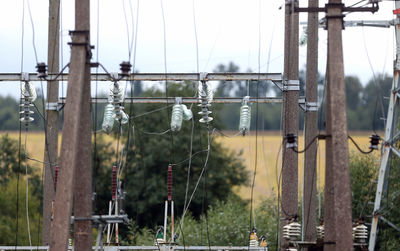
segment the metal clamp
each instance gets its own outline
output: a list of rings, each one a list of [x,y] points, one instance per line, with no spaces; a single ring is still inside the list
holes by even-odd
[[[112,72],[109,74],[113,81],[117,81],[119,78],[119,74],[116,72]]]
[[[26,82],[28,82],[30,80],[29,73],[25,72],[21,73],[21,81]]]
[[[62,109],[62,105],[56,102],[47,102],[46,105],[46,111],[60,111]]]
[[[175,104],[182,104],[182,97],[175,97]]]
[[[318,103],[316,102],[306,102],[305,105],[306,110],[305,108],[306,113],[307,112],[309,111],[313,112],[317,112],[318,110]]]
[[[205,82],[208,74],[207,72],[200,72],[199,75],[199,79],[201,82]]]
[[[299,80],[286,80],[285,82],[284,80],[282,91],[299,91],[300,89],[300,87]]]

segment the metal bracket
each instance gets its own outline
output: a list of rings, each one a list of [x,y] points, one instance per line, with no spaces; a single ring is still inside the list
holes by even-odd
[[[46,105],[46,111],[60,111],[62,109],[63,105],[58,103],[59,102],[47,102]]]
[[[318,110],[318,103],[316,102],[306,102],[302,104],[299,104],[301,108],[304,112],[317,112]]]
[[[300,87],[299,80],[287,80],[283,82],[282,91],[299,91],[300,89]]]

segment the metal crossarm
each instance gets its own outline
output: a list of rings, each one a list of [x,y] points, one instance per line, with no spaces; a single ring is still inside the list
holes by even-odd
[[[224,73],[208,73],[203,80],[208,81],[263,81],[282,82],[283,78],[281,73],[231,73],[228,72]],[[136,73],[123,78],[121,81],[169,81],[201,81],[201,73]],[[39,78],[36,73],[0,73],[0,81],[21,81],[24,74],[25,74],[25,81],[27,77],[29,81],[45,81],[47,79]],[[99,74],[91,73],[91,81],[112,81],[113,79],[111,75],[107,73],[97,73]],[[49,74],[47,78],[53,80],[58,76],[58,80],[68,81],[68,73],[64,73],[60,74]]]

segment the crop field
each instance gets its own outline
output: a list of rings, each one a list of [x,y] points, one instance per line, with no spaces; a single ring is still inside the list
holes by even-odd
[[[240,136],[230,137],[216,136],[214,140],[221,143],[230,151],[235,151],[243,160],[247,170],[248,169],[251,179],[256,166],[256,178],[254,184],[254,199],[256,203],[264,198],[277,194],[277,188],[280,181],[280,171],[282,156],[281,138],[279,131],[274,132],[269,132],[259,133],[257,139],[257,145],[254,131],[250,136]],[[30,157],[38,160],[43,161],[44,141],[44,133],[40,132],[29,132],[27,136],[27,151]],[[320,190],[324,183],[325,157],[325,141],[320,141],[317,154],[317,185]],[[349,132],[362,149],[368,149],[370,132]],[[235,192],[245,199],[251,199],[251,180],[249,186],[236,187]],[[300,194],[303,186],[303,170],[304,154],[299,154],[299,192]],[[349,145],[350,154],[358,154],[357,150],[350,140]],[[37,162],[33,162],[29,164],[38,171],[41,171],[41,164]],[[9,136],[14,139],[18,140],[19,132],[9,132]],[[299,136],[299,150],[303,149],[303,137]],[[374,154],[379,158],[379,153],[377,150]],[[0,136],[6,134],[7,132],[0,132]],[[22,139],[24,140],[24,132],[22,132]],[[109,136],[106,140],[113,140]],[[60,136],[59,144],[61,144],[61,134]],[[299,135],[303,135],[300,131]]]

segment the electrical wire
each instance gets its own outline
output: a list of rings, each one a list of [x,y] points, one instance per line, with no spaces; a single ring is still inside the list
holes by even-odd
[[[26,220],[27,224],[28,240],[30,246],[32,246],[31,233],[30,227],[29,208],[29,184],[28,169],[28,165],[26,160],[27,152],[27,141],[28,127],[26,124],[25,129],[25,142],[24,146],[25,164],[25,181],[26,185],[25,198],[25,202]]]
[[[32,15],[29,1],[30,0],[26,0],[27,2],[28,11],[30,19],[32,30],[32,43],[35,57],[36,63],[38,63],[38,59],[36,46],[35,39],[35,29]]]
[[[374,149],[372,148],[368,151],[363,151],[353,138],[349,135],[348,136],[348,137],[360,152],[364,154],[368,154],[372,153]]]
[[[97,119],[98,107],[98,103],[96,102],[94,106],[94,122],[93,127],[94,125],[94,144],[93,163],[94,167],[93,184],[93,190],[94,194],[97,194],[97,178],[99,166],[96,162],[97,162],[97,157],[98,153],[97,146],[97,133],[98,135],[97,126]],[[97,6],[96,11],[97,15],[96,22],[96,62],[100,61],[99,60],[99,38],[100,32],[99,34],[100,28],[100,0],[97,0]],[[95,97],[97,100],[98,94],[98,67],[96,67],[95,91]],[[97,201],[95,197],[94,203],[95,207]]]
[[[368,61],[373,77],[374,82],[377,92],[377,94],[375,104],[374,113],[373,111],[372,127],[374,134],[378,134],[376,133],[375,122],[377,113],[378,101],[379,100],[382,116],[386,115],[385,114],[384,111],[384,107],[382,93],[382,88],[377,80],[375,72],[369,55],[366,43],[365,35],[364,31],[364,27],[362,27],[362,33],[363,37],[364,47]]]
[[[16,195],[16,212],[15,221],[16,225],[15,236],[15,247],[19,246],[18,245],[19,220],[19,185],[21,165],[21,142],[22,126],[20,121],[19,125],[19,129],[18,148],[18,167],[17,174]],[[24,40],[25,24],[24,26],[25,20],[25,0],[22,0],[22,12],[21,33],[21,52],[20,65],[20,69],[21,75],[23,71],[24,55]],[[21,92],[20,99],[22,99],[22,94]]]
[[[199,184],[207,166],[209,158],[211,148],[210,148],[213,137],[212,136],[214,132],[213,130],[210,137],[209,141],[208,139],[208,144],[206,152],[207,152],[206,158],[201,172],[194,188],[187,204],[185,209],[184,210],[181,218],[181,222],[178,224],[182,224],[182,220],[187,212],[194,195],[195,194]],[[202,152],[205,150],[201,151]]]

